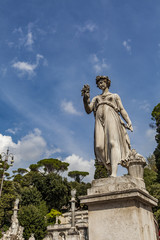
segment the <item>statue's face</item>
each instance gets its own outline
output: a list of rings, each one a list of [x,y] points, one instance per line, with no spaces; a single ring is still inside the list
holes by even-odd
[[[101,81],[101,79],[99,80],[97,85],[99,89],[104,90],[107,88],[107,84],[105,80],[102,79]]]

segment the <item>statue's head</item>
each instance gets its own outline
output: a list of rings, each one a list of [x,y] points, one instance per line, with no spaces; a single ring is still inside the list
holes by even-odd
[[[101,81],[105,81],[107,84],[108,89],[109,88],[111,84],[111,81],[108,76],[97,76],[96,79],[96,83],[98,87],[98,83],[101,79]]]

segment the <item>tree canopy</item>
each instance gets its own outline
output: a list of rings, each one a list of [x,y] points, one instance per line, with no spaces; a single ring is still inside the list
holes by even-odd
[[[155,157],[156,161],[156,165],[158,172],[157,170],[158,175],[158,179],[160,182],[160,103],[158,104],[154,107],[154,108],[152,112],[152,120],[153,120],[155,124],[154,126],[156,129],[156,134],[155,139],[157,143],[157,146],[154,152]]]
[[[80,171],[70,171],[68,174],[68,176],[72,178],[79,183],[82,182],[83,178],[88,175],[90,174],[88,172]]]
[[[77,199],[76,207],[80,208],[80,202],[78,198],[79,195],[85,195],[90,185],[83,182],[82,183],[82,179],[90,173],[84,172],[74,171],[79,174],[77,177],[78,181],[69,182],[67,178],[61,176],[61,174],[68,169],[69,164],[56,159],[50,158],[52,159],[43,159],[34,164],[29,165],[29,170],[23,168],[19,168],[13,172],[12,179],[4,181],[4,186],[2,194],[2,198],[0,200],[0,231],[6,231],[10,227],[11,221],[11,217],[13,213],[13,208],[14,202],[17,197],[20,199],[18,219],[19,219],[20,223],[24,228],[24,236],[25,240],[27,240],[31,236],[31,232],[35,234],[35,239],[38,240],[43,239],[46,233],[46,225],[55,223],[56,215],[62,215],[60,214],[70,208],[71,189],[76,187],[77,191],[76,195]]]
[[[63,162],[57,159],[49,158],[51,159],[46,159],[40,160],[37,164],[42,167],[44,168],[42,169],[46,172],[44,173],[60,173],[65,171],[69,169],[68,168],[69,164],[65,162]]]

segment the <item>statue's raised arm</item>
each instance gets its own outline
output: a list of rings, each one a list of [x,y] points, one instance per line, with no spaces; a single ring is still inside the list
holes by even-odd
[[[92,108],[90,105],[90,86],[86,84],[86,86],[85,84],[81,91],[81,96],[83,96],[84,107],[85,109],[86,113],[88,113],[88,114],[92,112],[93,109]]]
[[[96,159],[100,162],[102,162],[109,172],[111,176],[116,177],[118,164],[122,163],[126,159],[127,159],[130,153],[131,149],[130,142],[126,129],[133,131],[132,124],[130,119],[127,113],[122,104],[120,97],[116,94],[109,92],[109,89],[111,82],[108,76],[97,76],[96,81],[97,87],[102,90],[102,94],[98,95],[93,98],[90,103],[90,89],[89,85],[84,85],[82,92],[83,99],[85,110],[88,114],[94,111],[95,119],[94,147]],[[122,121],[121,116],[125,120],[126,124]]]

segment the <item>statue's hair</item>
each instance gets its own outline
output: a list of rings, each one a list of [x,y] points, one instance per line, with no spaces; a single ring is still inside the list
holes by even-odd
[[[101,80],[106,81],[108,89],[110,87],[111,83],[111,81],[108,76],[97,76],[96,79],[96,83],[98,86],[98,82]]]

